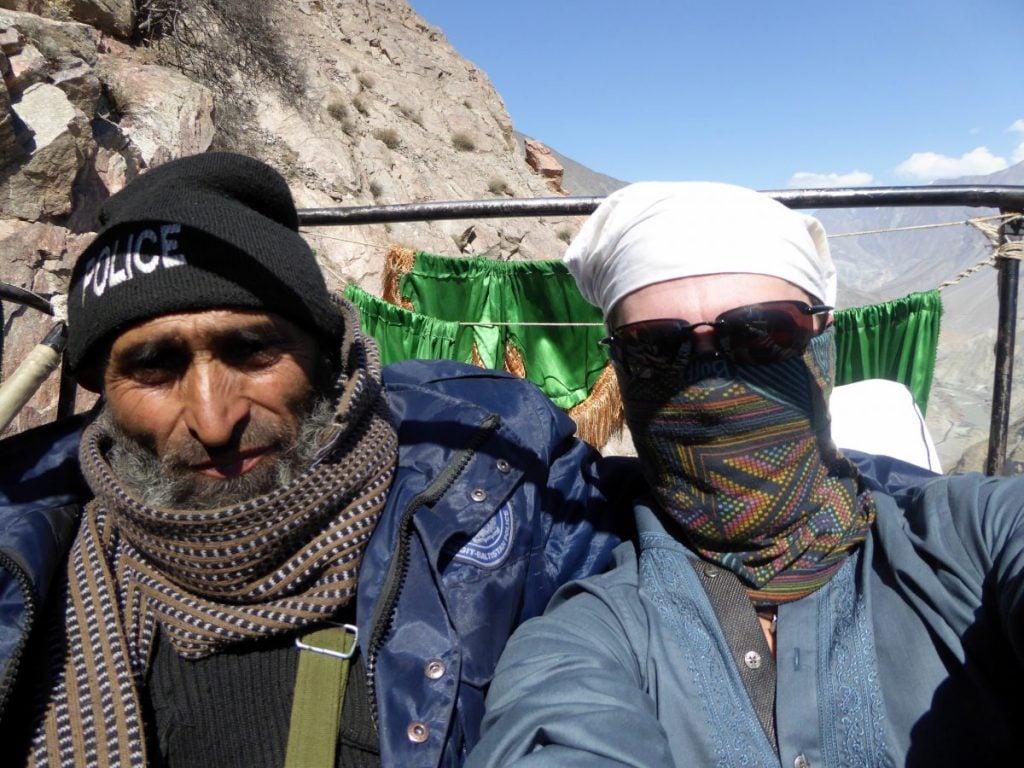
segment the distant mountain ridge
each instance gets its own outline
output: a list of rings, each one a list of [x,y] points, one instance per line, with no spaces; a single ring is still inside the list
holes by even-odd
[[[951,223],[949,227],[831,239],[841,287],[840,303],[846,306],[885,300],[912,292],[936,288],[992,256],[992,244],[979,229],[965,222],[999,214],[992,208],[943,207],[933,208],[820,210],[817,214],[831,234]],[[981,470],[986,452],[994,372],[994,348],[998,308],[995,269],[988,266],[942,289],[943,313],[939,350],[927,421],[946,471]],[[991,174],[940,180],[934,184],[979,185],[1024,185],[1024,163]],[[1024,407],[1019,396],[1011,399],[1011,419],[1008,457],[1011,467],[1020,467],[1024,461]],[[1013,376],[1014,390],[1024,392],[1024,366],[1016,365]],[[1019,360],[1022,349],[1018,342],[1015,358]],[[1023,314],[1018,310],[1018,328]]]
[[[822,210],[815,213],[830,235],[832,253],[840,273],[840,305],[845,306],[897,297],[912,291],[931,289],[946,279],[950,279],[985,255],[989,245],[981,231],[967,225],[899,232],[886,230],[963,222],[969,219],[994,215],[999,212],[990,208],[944,207],[921,207],[917,208],[859,208]],[[993,174],[936,181],[935,185],[1024,185],[1024,162]],[[875,231],[881,234],[839,238],[840,234]]]

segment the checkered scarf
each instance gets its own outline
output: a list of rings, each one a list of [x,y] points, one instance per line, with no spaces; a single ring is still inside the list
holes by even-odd
[[[238,641],[287,633],[328,618],[355,597],[359,561],[386,500],[397,457],[397,438],[383,394],[375,342],[361,335],[353,309],[346,304],[346,337],[342,349],[344,386],[332,431],[312,467],[283,487],[237,506],[209,511],[166,510],[146,507],[125,491],[105,458],[110,441],[97,423],[86,429],[80,448],[81,470],[96,496],[85,509],[82,525],[71,549],[62,601],[53,620],[50,685],[36,721],[31,759],[33,765],[145,766],[146,758],[138,688],[145,676],[157,628],[161,628],[180,656],[196,660]]]
[[[626,415],[650,488],[661,507],[680,525],[683,539],[696,553],[736,573],[747,584],[754,603],[769,605],[798,599],[821,587],[841,565],[847,553],[864,539],[876,512],[872,494],[863,488],[854,464],[837,453],[829,435],[827,402],[834,378],[835,348],[832,329],[815,338],[804,356],[773,365],[738,366],[724,360],[694,361],[684,370],[665,371],[650,380],[633,382],[623,389]]]

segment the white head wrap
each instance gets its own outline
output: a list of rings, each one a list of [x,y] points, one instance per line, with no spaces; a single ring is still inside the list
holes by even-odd
[[[608,196],[584,225],[564,257],[585,299],[601,308],[606,318],[620,299],[642,287],[677,278],[720,273],[750,273],[776,276],[791,282],[825,304],[834,305],[836,297],[836,275],[823,226],[814,218],[790,209],[766,195],[743,187],[711,182],[643,182],[627,186]]]

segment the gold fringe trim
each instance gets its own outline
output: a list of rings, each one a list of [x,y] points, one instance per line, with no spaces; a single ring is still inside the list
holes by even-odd
[[[624,410],[621,395],[613,368],[609,363],[596,381],[587,399],[567,411],[567,414],[577,423],[577,434],[582,440],[599,449],[603,448],[614,434],[623,428],[624,420]]]
[[[415,262],[416,252],[411,248],[399,246],[391,246],[385,256],[382,280],[382,297],[384,301],[411,311],[415,311],[412,303],[408,298],[401,296],[400,291],[401,278],[412,270]]]
[[[473,342],[471,349],[471,363],[475,366],[479,368],[486,368],[483,361],[478,349],[476,342]]]
[[[504,364],[506,371],[515,375],[521,378],[526,378],[527,374],[524,358],[517,346],[513,344],[510,340],[506,340],[505,349]]]

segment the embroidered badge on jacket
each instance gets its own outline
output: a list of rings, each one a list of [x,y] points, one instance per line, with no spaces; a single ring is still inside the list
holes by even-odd
[[[463,545],[455,555],[454,560],[487,568],[495,568],[503,564],[511,550],[514,539],[515,521],[510,505],[506,503],[491,517],[469,542]]]

